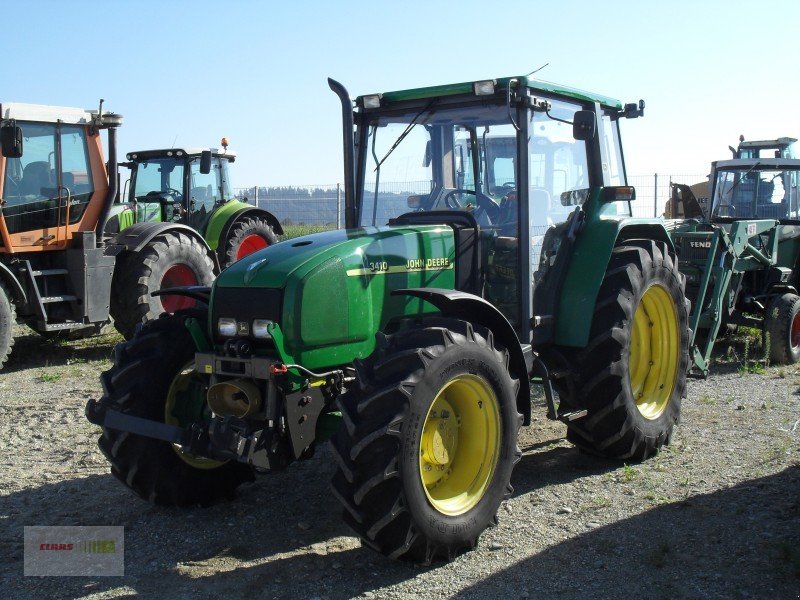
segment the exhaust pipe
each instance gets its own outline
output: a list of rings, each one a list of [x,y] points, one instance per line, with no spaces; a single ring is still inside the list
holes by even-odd
[[[344,170],[345,202],[345,227],[349,229],[357,227],[357,214],[355,198],[355,161],[353,104],[345,87],[340,83],[328,77],[328,84],[331,90],[339,97],[341,105],[343,128],[343,148]]]
[[[259,388],[251,381],[243,379],[237,379],[214,384],[208,389],[207,402],[210,408],[216,415],[243,418],[253,415],[261,409],[262,403],[262,398]]]

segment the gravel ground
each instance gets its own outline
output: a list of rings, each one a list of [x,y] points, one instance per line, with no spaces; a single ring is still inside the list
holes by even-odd
[[[334,463],[325,447],[310,460],[242,487],[236,501],[206,509],[181,510],[152,507],[134,496],[112,477],[95,443],[99,429],[84,420],[85,400],[100,396],[98,373],[109,366],[114,336],[73,344],[52,344],[30,333],[18,339],[15,354],[0,375],[0,584],[4,597],[123,597],[135,594],[164,597],[375,598],[506,597],[725,598],[800,598],[800,367],[770,367],[760,374],[742,374],[735,360],[718,366],[709,380],[692,382],[671,447],[641,465],[622,465],[581,454],[564,440],[565,426],[545,420],[542,406],[532,427],[522,430],[520,442],[525,454],[513,474],[514,495],[500,510],[500,525],[484,533],[477,549],[447,564],[424,568],[391,562],[362,547],[339,520],[339,507],[327,489]],[[23,576],[23,525],[123,525],[125,529],[125,577],[36,578]]]

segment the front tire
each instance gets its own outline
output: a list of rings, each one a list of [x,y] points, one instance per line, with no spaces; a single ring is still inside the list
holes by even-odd
[[[122,254],[115,267],[112,285],[110,313],[114,320],[116,329],[127,339],[131,339],[138,324],[156,318],[164,312],[171,313],[196,306],[196,300],[182,296],[151,296],[153,291],[167,288],[194,285],[210,285],[214,278],[214,264],[207,248],[193,237],[181,232],[170,231],[158,235],[139,252]]]
[[[521,418],[516,409],[516,395],[520,385],[508,372],[508,353],[494,342],[490,331],[459,320],[439,318],[425,320],[422,326],[382,338],[375,353],[357,365],[360,385],[340,398],[344,425],[331,441],[338,466],[331,487],[344,506],[343,518],[360,536],[364,544],[391,558],[427,563],[439,558],[450,559],[474,546],[483,530],[496,522],[499,504],[511,494],[510,475],[521,454],[516,443]]]
[[[764,322],[764,333],[769,336],[769,346],[770,360],[776,364],[793,364],[800,360],[800,297],[792,293],[786,293],[773,299],[768,309]]]
[[[232,225],[224,241],[220,242],[218,254],[220,265],[224,268],[246,256],[256,251],[277,243],[278,239],[267,219],[261,216],[242,217]]]
[[[14,342],[13,333],[13,329],[16,322],[15,308],[5,284],[0,281],[0,368],[1,370],[11,352]]]
[[[595,306],[589,342],[586,348],[570,354],[574,378],[571,395],[565,388],[560,390],[562,402],[569,410],[586,409],[588,414],[583,418],[568,422],[567,438],[578,447],[595,454],[620,460],[643,460],[657,452],[670,438],[674,426],[679,420],[681,400],[685,393],[689,354],[688,302],[684,294],[685,279],[680,273],[674,256],[663,242],[631,240],[614,249]]]
[[[184,323],[187,314],[165,315],[144,325],[132,340],[116,345],[113,367],[101,375],[104,394],[99,404],[126,414],[185,427],[208,417],[204,391],[207,381],[193,370],[195,345]],[[232,497],[237,486],[254,478],[252,468],[241,463],[216,461],[186,454],[167,442],[104,427],[98,445],[110,463],[112,474],[143,499],[156,504],[181,506],[200,505],[206,506]]]

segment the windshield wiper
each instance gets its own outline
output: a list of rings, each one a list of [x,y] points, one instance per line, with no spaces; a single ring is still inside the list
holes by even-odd
[[[438,101],[438,99],[434,99],[419,112],[414,117],[403,132],[398,137],[385,155],[377,164],[374,171],[378,171],[383,163],[400,144],[415,126],[419,118],[430,110]]]
[[[731,194],[741,182],[742,181],[755,169],[762,164],[759,162],[757,162],[741,176],[739,180],[734,183],[734,184],[731,188],[730,192]]]
[[[733,192],[744,179],[756,168],[762,164],[758,161],[735,182],[727,192],[730,196],[729,206],[733,199]],[[717,190],[718,206],[721,205],[723,199],[722,192],[723,192],[722,187],[724,187],[720,185]]]

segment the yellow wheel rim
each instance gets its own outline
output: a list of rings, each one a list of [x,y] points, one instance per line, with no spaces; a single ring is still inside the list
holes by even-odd
[[[171,425],[182,427],[189,423],[183,423],[181,417],[185,412],[184,403],[196,403],[198,392],[204,388],[203,383],[199,378],[194,368],[194,360],[184,367],[181,371],[173,380],[168,392],[165,407],[165,423]],[[205,469],[212,469],[223,465],[227,461],[219,461],[197,456],[181,450],[178,445],[173,444],[173,449],[182,460],[194,468]],[[202,395],[202,402],[205,403],[205,397]]]
[[[662,285],[653,285],[645,291],[635,312],[631,337],[629,366],[631,390],[639,412],[646,418],[652,420],[658,418],[667,407],[677,379],[680,356],[680,330],[677,312],[674,301],[668,291]]]
[[[470,510],[480,501],[488,487],[497,464],[500,450],[500,411],[495,393],[484,379],[475,375],[465,374],[451,379],[438,393],[427,413],[420,442],[419,461],[420,475],[427,498],[435,509],[446,515],[460,515]]]

